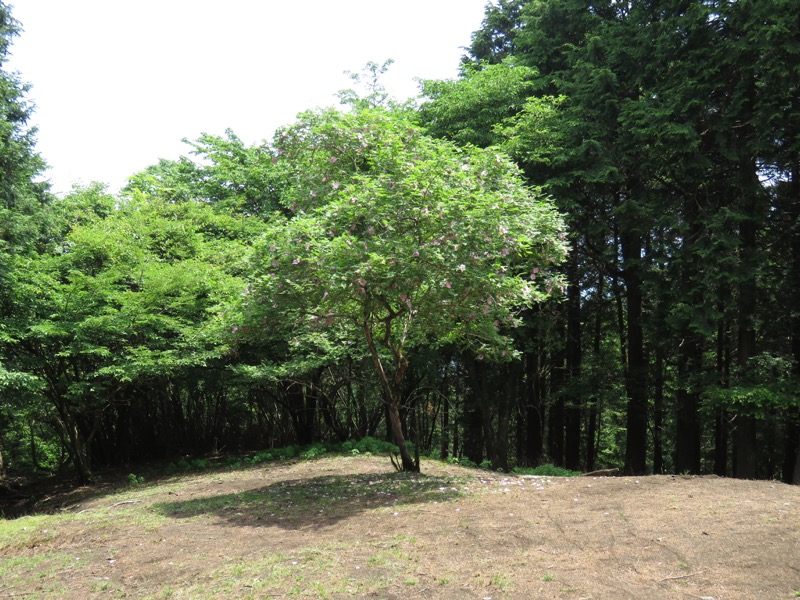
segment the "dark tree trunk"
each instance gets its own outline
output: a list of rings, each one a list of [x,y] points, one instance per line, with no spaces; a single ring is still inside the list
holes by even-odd
[[[565,468],[577,471],[580,467],[581,420],[581,409],[582,399],[576,394],[577,384],[581,375],[581,308],[580,281],[578,269],[577,249],[573,249],[568,266],[567,319],[566,344],[565,354],[566,362],[566,371],[569,391],[565,398]]]
[[[486,394],[484,398],[492,404],[485,406],[484,410],[488,413],[493,405],[496,409],[496,427],[490,434],[495,438],[493,445],[494,451],[491,457],[493,469],[506,472],[510,470],[509,456],[512,409],[518,405],[516,399],[520,396],[519,387],[523,379],[523,365],[519,360],[501,365],[494,373],[495,383],[492,387],[494,394]]]
[[[445,373],[442,384],[442,393],[443,399],[442,403],[441,424],[440,459],[445,461],[449,456],[450,399],[449,378],[450,367],[448,363],[445,367]]]
[[[792,304],[795,308],[800,306],[800,163],[794,162],[791,173],[790,202],[793,225],[792,234],[791,291],[793,300]],[[784,479],[789,483],[800,485],[800,407],[796,407],[790,415],[787,431],[786,458],[784,468]],[[791,319],[791,348],[795,363],[795,376],[800,379],[800,311],[795,310]]]
[[[528,466],[538,466],[541,462],[543,447],[543,430],[544,422],[543,418],[545,381],[540,369],[538,351],[534,350],[526,353],[524,358],[526,373],[526,380],[525,397],[526,401],[525,430],[525,453]]]
[[[647,427],[648,423],[647,406],[648,401],[647,362],[645,351],[642,316],[643,304],[642,279],[640,266],[642,247],[641,235],[630,230],[621,236],[624,267],[623,272],[626,290],[628,366],[626,380],[626,387],[628,400],[626,414],[627,434],[624,472],[628,475],[641,475],[646,473],[647,439]]]
[[[653,474],[663,474],[665,470],[663,454],[663,430],[664,408],[664,351],[663,347],[660,343],[656,348],[655,353],[654,378],[653,428]]]
[[[715,420],[715,449],[714,474],[723,477],[728,475],[729,415],[723,406],[716,409]],[[718,385],[723,388],[727,388],[730,382],[731,352],[729,337],[729,322],[724,318],[719,321],[717,336],[717,348],[716,365]],[[723,313],[729,301],[729,290],[727,286],[723,286],[720,293],[720,313]]]
[[[800,439],[797,443],[797,448],[798,448],[794,466],[793,474],[792,479],[792,483],[796,485],[800,485]]]
[[[704,305],[704,298],[698,288],[700,254],[699,247],[705,230],[700,220],[697,198],[689,197],[684,201],[683,216],[689,227],[683,242],[680,281],[688,314],[684,316],[678,331],[678,387],[676,397],[676,439],[675,472],[699,474],[701,467],[701,425],[698,411],[700,403],[700,384],[699,377],[702,367],[702,339],[698,331],[699,308]]]
[[[463,456],[470,461],[478,465],[484,460],[484,436],[483,417],[480,402],[481,389],[476,386],[477,382],[474,373],[474,358],[468,354],[464,357],[469,385],[464,397]]]
[[[585,467],[587,471],[594,471],[596,467],[598,420],[600,416],[600,394],[598,388],[600,383],[598,379],[599,374],[595,373],[593,377],[593,394],[589,406],[588,424],[586,434],[586,456]],[[601,356],[603,315],[602,307],[605,277],[600,273],[598,277],[596,308],[592,347],[593,355],[597,362]]]
[[[313,439],[313,433],[308,420],[308,400],[307,386],[296,383],[291,383],[287,385],[285,393],[286,403],[286,407],[291,417],[294,433],[295,442],[299,445],[307,445],[311,443]]]
[[[700,399],[696,379],[700,369],[701,353],[700,345],[696,335],[689,332],[679,345],[678,374],[680,381],[676,396],[677,406],[675,472],[680,473],[700,474],[701,466],[701,431],[698,411]]]
[[[745,216],[740,225],[739,237],[741,261],[740,270],[748,275],[739,284],[738,313],[738,338],[737,363],[742,373],[746,373],[749,360],[756,352],[756,342],[755,319],[758,292],[756,274],[758,266],[757,250],[758,202],[753,191],[758,185],[757,180],[748,182],[747,179],[755,177],[755,166],[748,161],[741,170],[744,181],[742,193],[746,195]],[[742,413],[737,416],[735,424],[735,477],[746,479],[756,478],[756,419],[750,414]]]
[[[555,466],[564,467],[564,437],[565,405],[563,386],[565,375],[565,360],[564,351],[560,349],[551,354],[550,377],[550,398],[552,398],[548,415],[548,454],[550,460]]]

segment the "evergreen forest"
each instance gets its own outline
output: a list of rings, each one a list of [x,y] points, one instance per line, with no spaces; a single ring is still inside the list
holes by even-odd
[[[113,195],[99,182],[55,195],[41,176],[47,167],[37,153],[29,86],[5,67],[13,39],[21,32],[9,6],[0,1],[0,478],[9,474],[70,472],[84,484],[100,469],[150,461],[345,443],[369,437],[393,443],[397,469],[417,472],[422,455],[502,470],[551,464],[578,472],[618,467],[623,474],[709,474],[800,483],[800,3],[790,0],[492,0],[480,27],[466,43],[458,79],[420,82],[420,97],[405,101],[389,98],[380,83],[387,64],[369,64],[336,106],[302,112],[266,143],[248,146],[232,131],[188,141],[187,156],[132,173],[126,187]]]

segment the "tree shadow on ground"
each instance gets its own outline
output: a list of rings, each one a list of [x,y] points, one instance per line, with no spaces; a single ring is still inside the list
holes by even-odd
[[[66,473],[37,477],[17,477],[0,482],[0,519],[14,519],[26,516],[57,514],[79,508],[86,503],[115,494],[157,487],[167,482],[234,470],[243,471],[267,468],[274,466],[290,466],[302,461],[297,457],[269,463],[231,465],[231,457],[220,457],[215,459],[202,459],[206,467],[178,470],[174,468],[176,461],[162,460],[105,469],[96,472],[90,484],[80,486],[74,474]],[[142,476],[143,481],[132,487],[131,480],[132,472]]]
[[[455,478],[396,472],[395,473],[334,475],[280,481],[260,488],[234,493],[207,496],[180,501],[157,503],[152,508],[162,515],[178,519],[188,519],[200,516],[214,516],[229,526],[274,527],[290,529],[323,528],[365,511],[382,508],[392,511],[404,505],[446,502],[461,497],[463,493],[458,480]]]

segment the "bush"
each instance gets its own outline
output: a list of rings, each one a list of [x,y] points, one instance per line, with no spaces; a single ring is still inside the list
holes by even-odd
[[[469,468],[479,468],[479,466],[474,462],[465,457],[456,457],[454,456],[447,459],[447,462],[454,465],[457,465]]]
[[[513,473],[523,475],[546,476],[572,477],[581,475],[581,472],[566,469],[550,464],[546,464],[533,468],[524,468],[520,467],[513,469]]]
[[[300,454],[301,457],[307,460],[310,460],[322,455],[326,454],[328,450],[323,444],[316,443],[303,450]]]

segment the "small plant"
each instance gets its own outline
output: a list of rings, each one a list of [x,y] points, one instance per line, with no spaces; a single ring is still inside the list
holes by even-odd
[[[542,581],[545,582],[549,582],[554,581],[555,578],[553,574],[549,573],[545,573],[542,577]]]
[[[204,470],[210,467],[211,462],[207,459],[195,459],[190,462],[191,470]]]
[[[453,456],[446,460],[450,464],[457,465],[470,468],[478,468],[478,465],[474,462],[464,457],[457,457]]]
[[[137,475],[131,472],[127,477],[129,485],[134,486],[142,485],[145,481],[145,477]]]
[[[511,587],[512,582],[509,578],[499,574],[493,574],[491,580],[493,585],[497,586],[501,591],[508,591]]]
[[[300,456],[306,460],[310,460],[327,453],[327,449],[323,445],[319,444],[314,444],[309,447],[301,452]]]
[[[271,451],[261,451],[249,458],[248,462],[253,465],[274,460],[275,457]]]

